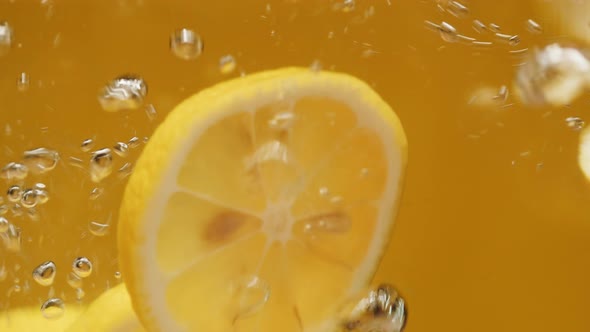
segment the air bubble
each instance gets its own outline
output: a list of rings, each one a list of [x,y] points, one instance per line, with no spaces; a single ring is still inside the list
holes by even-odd
[[[450,24],[446,22],[442,22],[438,31],[440,36],[444,41],[449,42],[454,42],[458,41],[457,32],[455,28]]]
[[[9,227],[9,223],[7,219],[4,217],[0,216],[0,233],[5,233],[7,232]]]
[[[78,276],[81,278],[85,278],[89,276],[92,272],[93,267],[91,261],[85,257],[79,257],[74,260],[74,261],[72,265],[73,272]]]
[[[28,175],[29,170],[28,167],[20,163],[11,162],[6,165],[0,170],[0,178],[8,180],[21,180],[25,179]]]
[[[325,197],[326,196],[329,194],[329,189],[326,187],[322,187],[320,188],[319,189],[319,193],[320,195]]]
[[[236,60],[232,55],[223,55],[219,60],[219,69],[221,73],[222,74],[227,75],[225,74],[229,74],[234,71],[237,65]]]
[[[100,237],[104,236],[108,233],[109,229],[109,224],[105,223],[101,223],[97,221],[92,221],[88,224],[88,228],[91,233],[96,236]]]
[[[124,179],[130,175],[131,175],[133,169],[133,165],[131,163],[127,162],[122,166],[119,169],[117,174],[119,179]]]
[[[247,316],[255,313],[259,311],[269,299],[270,295],[270,286],[267,282],[256,276],[247,276],[236,279],[231,285],[231,290],[236,306],[236,315],[239,317]]]
[[[110,112],[116,112],[127,109],[137,109],[142,105],[147,94],[147,85],[141,77],[133,75],[123,75],[112,80],[99,92],[98,100],[103,110]]]
[[[47,319],[55,319],[59,318],[64,315],[65,309],[65,305],[63,301],[59,298],[50,298],[42,304],[41,308],[41,312],[43,316]]]
[[[45,204],[47,203],[49,199],[49,195],[47,190],[45,184],[41,183],[38,183],[34,185],[34,190],[37,197],[37,203],[40,204]]]
[[[355,0],[341,0],[341,2],[335,3],[333,6],[333,10],[337,11],[341,11],[346,13],[351,12],[355,9],[356,5]]]
[[[97,199],[103,194],[104,190],[105,189],[97,187],[92,189],[89,198],[91,200],[95,200]]]
[[[173,54],[177,57],[184,60],[192,60],[198,58],[201,54],[203,50],[203,43],[201,38],[195,31],[188,29],[184,28],[175,31],[171,34],[170,39],[170,48]]]
[[[30,79],[28,74],[24,72],[23,72],[18,76],[17,81],[17,87],[18,91],[22,92],[27,91],[30,85]]]
[[[114,274],[114,278],[118,280],[122,279],[121,278],[121,273],[118,271],[117,270]]]
[[[447,12],[459,18],[464,18],[468,16],[469,14],[469,10],[466,6],[461,3],[457,1],[449,1],[446,7]]]
[[[128,149],[129,149],[127,144],[122,142],[118,142],[114,145],[113,150],[118,156],[123,157],[127,157],[128,155]]]
[[[83,152],[89,152],[94,146],[94,140],[90,138],[83,140],[80,147]]]
[[[112,162],[113,160],[110,148],[105,148],[100,150],[93,152],[90,163],[90,176],[92,181],[96,183],[100,182],[111,174],[112,170]]]
[[[67,276],[67,282],[69,286],[75,289],[81,288],[83,284],[83,280],[77,275],[73,272],[70,272]]]
[[[528,19],[526,22],[526,27],[529,32],[534,34],[538,34],[542,33],[543,30],[541,26],[535,21],[531,19]]]
[[[15,203],[20,201],[23,192],[20,186],[16,185],[12,185],[7,191],[7,199],[11,202]]]
[[[130,139],[129,140],[127,144],[129,148],[137,148],[140,144],[140,139],[137,137],[135,136]]]
[[[58,152],[50,149],[44,148],[38,148],[30,150],[24,152],[24,162],[32,173],[35,173],[41,174],[54,170],[60,158],[60,157]]]
[[[46,261],[34,269],[32,274],[33,280],[39,284],[39,285],[47,287],[52,285],[54,281],[56,273],[56,266],[54,262],[50,261]]]
[[[8,53],[12,45],[13,33],[11,26],[6,22],[0,22],[0,56],[2,56]]]
[[[579,131],[583,129],[585,126],[585,122],[582,118],[578,117],[567,117],[565,120],[568,127],[573,130],[575,131]]]
[[[23,207],[28,209],[36,206],[38,202],[37,197],[35,190],[31,189],[26,189],[23,193],[21,199],[21,204]]]

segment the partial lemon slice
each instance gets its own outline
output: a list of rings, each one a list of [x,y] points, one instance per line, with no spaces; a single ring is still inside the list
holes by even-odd
[[[132,308],[130,299],[124,284],[121,284],[105,292],[93,302],[83,314],[65,331],[70,332],[142,332],[144,331]]]
[[[39,306],[29,307],[21,307],[0,313],[0,331],[5,332],[19,332],[32,331],[55,332],[63,332],[81,313],[84,309],[83,307],[73,304],[67,304],[64,313],[61,317],[50,319],[44,317],[41,312]]]
[[[400,195],[403,172],[406,162],[406,138],[397,115],[368,85],[349,75],[296,68],[287,68],[256,74],[219,84],[190,97],[175,108],[150,139],[128,183],[120,213],[118,236],[121,267],[136,313],[148,331],[198,331],[217,332],[240,331],[329,331],[336,328],[335,311],[344,299],[362,289],[370,280],[388,242]]]

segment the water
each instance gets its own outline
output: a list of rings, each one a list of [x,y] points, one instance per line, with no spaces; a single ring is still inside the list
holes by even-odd
[[[95,143],[93,139],[89,138],[84,140],[83,140],[80,146],[81,150],[84,152],[90,152],[93,148]]]
[[[30,85],[30,79],[28,74],[24,72],[23,72],[21,73],[20,73],[17,79],[17,90],[20,92],[24,92],[28,90]]]
[[[65,312],[65,304],[62,299],[58,298],[50,298],[42,304],[40,309],[43,316],[47,319],[56,319],[62,317]]]
[[[57,151],[46,148],[38,148],[30,150],[24,152],[24,162],[27,166],[31,172],[38,174],[46,173],[53,170],[57,165],[60,159],[60,155]]]
[[[244,276],[234,281],[230,286],[230,290],[234,298],[234,303],[236,306],[236,317],[242,317],[247,316],[255,313],[262,309],[265,303],[268,302],[270,295],[270,285],[264,280],[256,276]]]
[[[93,221],[89,222],[88,227],[89,231],[94,235],[100,237],[104,236],[108,233],[109,229],[109,224],[96,221]]]
[[[0,217],[0,233],[4,233],[8,231],[9,226],[9,222],[5,217],[1,216]]]
[[[107,148],[104,148],[93,152],[90,162],[90,166],[89,169],[90,173],[90,177],[93,182],[97,183],[109,176],[112,172],[113,163],[113,159],[111,149]]]
[[[223,55],[219,60],[219,69],[221,73],[225,75],[228,74],[232,73],[235,69],[237,65],[236,60],[232,55]]]
[[[103,110],[110,112],[116,112],[124,110],[137,109],[142,105],[147,94],[147,86],[145,82],[141,77],[134,75],[123,75],[111,80],[101,91],[98,96],[98,100]]]
[[[8,188],[7,193],[7,199],[11,202],[15,203],[20,201],[23,193],[22,188],[18,185],[13,185]]]
[[[35,190],[31,189],[26,189],[25,191],[24,189],[21,199],[21,204],[23,207],[28,209],[36,206],[38,202],[37,196]]]
[[[128,156],[129,148],[127,144],[122,142],[118,142],[114,145],[113,150],[118,156],[122,157],[126,157]]]
[[[8,180],[21,180],[25,179],[28,175],[29,171],[28,167],[20,163],[15,162],[11,162],[6,165],[0,170],[0,178]]]
[[[75,274],[81,278],[85,278],[91,275],[93,268],[91,261],[88,258],[84,257],[77,257],[72,264],[72,269]]]
[[[8,53],[9,52],[12,45],[13,35],[12,27],[6,22],[0,22],[0,56],[2,56]]]
[[[52,285],[55,279],[56,273],[56,267],[55,263],[51,261],[48,261],[41,264],[33,270],[32,275],[35,282],[42,286],[47,287]]]
[[[199,57],[203,51],[203,43],[201,38],[195,31],[188,29],[185,28],[174,31],[171,35],[170,38],[170,48],[173,54],[177,57],[184,60],[193,60]]]

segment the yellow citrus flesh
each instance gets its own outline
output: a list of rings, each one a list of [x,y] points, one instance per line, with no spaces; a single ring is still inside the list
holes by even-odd
[[[141,332],[145,331],[142,327],[133,310],[130,299],[124,284],[121,284],[108,290],[95,300],[91,304],[84,313],[79,316],[65,331],[70,332],[76,332],[80,331],[89,332]]]
[[[156,131],[139,159],[125,192],[119,224],[120,263],[133,305],[145,328],[150,331],[328,331],[334,327],[335,310],[345,298],[367,284],[372,276],[389,238],[399,196],[406,159],[406,139],[398,118],[385,102],[362,81],[344,74],[287,68],[252,75],[220,84],[199,93],[178,105]]]
[[[83,312],[84,308],[75,304],[67,304],[64,313],[61,317],[50,319],[45,318],[41,313],[39,306],[29,307],[21,307],[0,313],[0,331],[5,332],[19,332],[32,331],[55,332],[63,332]]]

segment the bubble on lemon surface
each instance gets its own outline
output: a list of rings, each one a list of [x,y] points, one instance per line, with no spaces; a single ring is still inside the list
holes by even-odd
[[[128,109],[137,109],[142,105],[147,94],[147,85],[141,77],[129,74],[117,77],[109,82],[103,87],[98,96],[98,100],[103,110],[110,112],[116,112]]]
[[[90,221],[88,227],[89,231],[95,236],[101,237],[106,235],[108,233],[110,225],[106,223],[102,223],[97,221]]]
[[[39,204],[45,204],[48,202],[49,198],[49,194],[47,190],[46,185],[42,183],[36,183],[33,189],[37,198],[38,205]]]
[[[254,275],[248,276],[241,277],[233,281],[230,286],[230,290],[234,299],[234,303],[236,306],[236,315],[239,317],[244,317],[255,313],[262,309],[263,305],[268,302],[270,295],[270,285],[264,280]]]
[[[39,285],[47,287],[52,285],[54,281],[56,274],[56,267],[55,263],[51,261],[48,261],[41,264],[33,270],[32,276],[34,281]]]
[[[88,138],[88,139],[83,140],[80,146],[80,147],[83,152],[87,152],[91,151],[94,146],[95,143],[93,139],[92,138]]]
[[[8,180],[21,180],[25,179],[28,175],[29,171],[28,167],[23,164],[15,162],[10,162],[4,166],[0,171],[0,178]]]
[[[565,120],[566,123],[569,128],[575,131],[578,131],[582,130],[585,126],[585,122],[582,118],[574,116],[570,117],[567,117]]]
[[[3,21],[1,22],[0,23],[0,56],[2,56],[8,53],[9,52],[12,45],[13,37],[13,32],[12,28],[7,22]]]
[[[140,144],[140,139],[138,137],[134,136],[135,137],[130,138],[128,142],[127,143],[128,147],[132,149],[137,148]]]
[[[60,159],[60,154],[56,151],[44,147],[30,150],[24,152],[24,162],[31,172],[41,174],[54,170]]]
[[[225,74],[229,74],[234,71],[237,65],[236,59],[232,55],[228,54],[221,57],[219,61],[219,68],[221,73],[225,75]]]
[[[21,199],[21,205],[26,208],[32,208],[36,206],[38,202],[37,196],[35,190],[31,189],[26,189],[23,193]]]
[[[175,31],[171,34],[170,39],[170,48],[173,54],[177,57],[184,60],[193,60],[197,58],[202,54],[203,48],[203,43],[201,38],[195,31],[186,28],[182,28]]]
[[[122,277],[120,272],[118,271],[117,270],[114,274],[114,278],[118,280],[121,280],[121,276]]]
[[[91,157],[89,170],[90,172],[90,177],[92,181],[97,183],[109,176],[112,172],[113,157],[112,156],[111,149],[107,148],[103,148],[94,152]]]
[[[86,278],[90,276],[92,272],[93,268],[93,266],[91,262],[88,258],[84,257],[79,257],[74,260],[74,261],[72,265],[72,269],[75,274],[81,278]]]
[[[122,142],[118,142],[114,145],[113,150],[118,156],[123,157],[127,157],[129,148],[127,144]]]
[[[56,319],[62,317],[65,312],[65,304],[62,299],[58,298],[50,298],[44,302],[41,306],[41,312],[43,316],[48,319]]]
[[[15,203],[20,201],[23,192],[21,187],[18,185],[13,185],[8,188],[7,193],[7,197],[8,201]]]

